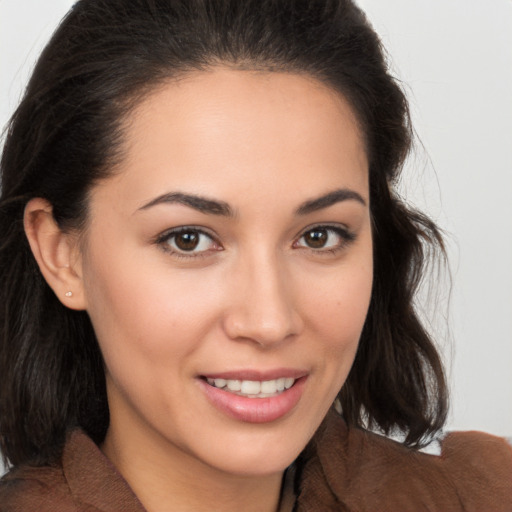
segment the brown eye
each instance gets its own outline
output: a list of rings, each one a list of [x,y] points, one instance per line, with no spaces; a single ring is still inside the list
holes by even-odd
[[[319,226],[308,230],[294,243],[294,247],[302,247],[314,250],[320,252],[334,251],[334,250],[343,248],[351,242],[355,240],[355,235],[347,230],[348,229],[338,226]]]
[[[177,248],[183,251],[193,251],[199,245],[200,237],[199,233],[195,232],[185,232],[174,236],[174,242]]]
[[[327,229],[315,229],[306,233],[303,238],[306,245],[312,248],[317,249],[323,248],[326,244],[329,238],[329,234]]]
[[[211,236],[204,232],[198,229],[188,228],[180,228],[168,232],[159,239],[158,243],[171,252],[183,255],[187,253],[191,256],[196,256],[211,250],[219,250],[218,246]]]

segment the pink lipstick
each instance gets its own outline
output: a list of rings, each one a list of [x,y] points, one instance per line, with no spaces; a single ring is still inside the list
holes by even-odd
[[[227,372],[202,376],[198,381],[208,400],[219,410],[225,414],[237,420],[250,423],[265,423],[274,421],[284,416],[294,408],[301,398],[308,375],[302,371],[282,369],[264,372],[251,370],[247,371]]]

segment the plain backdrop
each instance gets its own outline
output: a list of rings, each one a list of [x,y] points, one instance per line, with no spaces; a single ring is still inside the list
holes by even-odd
[[[451,271],[451,288],[446,275],[438,278],[440,294],[427,297],[426,311],[445,353],[452,392],[452,406],[448,429],[478,429],[501,435],[512,436],[512,0],[359,0],[387,48],[394,73],[403,83],[411,104],[413,119],[419,140],[415,156],[408,161],[401,191],[412,203],[427,211],[446,232]],[[60,19],[73,4],[72,0],[0,0],[0,122],[3,127],[18,101],[36,58]]]

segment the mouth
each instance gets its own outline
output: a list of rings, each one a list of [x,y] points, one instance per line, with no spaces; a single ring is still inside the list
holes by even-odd
[[[291,388],[295,383],[297,379],[290,377],[281,377],[276,379],[259,381],[257,380],[243,380],[216,378],[205,378],[206,382],[211,386],[224,391],[240,396],[248,398],[270,398],[278,396],[285,391]]]
[[[239,421],[249,423],[269,423],[289,415],[297,406],[304,392],[309,375],[307,371],[292,369],[276,369],[267,371],[251,370],[230,371],[221,373],[200,376],[198,380],[199,386],[207,399],[216,409],[225,415]]]

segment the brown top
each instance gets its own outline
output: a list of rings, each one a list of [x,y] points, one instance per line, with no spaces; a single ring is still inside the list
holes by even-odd
[[[357,429],[348,429],[342,419],[333,414],[329,414],[313,441],[297,463],[295,486],[298,495],[295,510],[299,512],[363,511],[372,512],[380,511],[399,512],[423,511],[512,512],[512,449],[503,439],[480,433],[471,432],[450,434],[443,440],[441,456],[430,455],[410,450],[395,442],[381,436]],[[126,482],[100,450],[83,432],[76,430],[70,434],[63,453],[61,464],[54,467],[20,467],[12,470],[0,480],[0,512],[145,512],[143,507]],[[285,491],[287,507],[291,506],[289,493]]]
[[[512,512],[512,448],[504,439],[477,432],[450,433],[442,441],[440,456],[413,451],[396,442],[370,432],[347,428],[341,419],[330,414],[317,434],[300,478],[299,511],[409,512],[414,511],[450,512],[454,511],[475,512]]]

